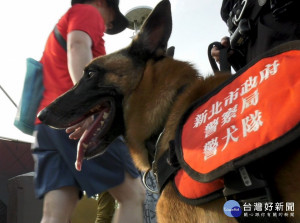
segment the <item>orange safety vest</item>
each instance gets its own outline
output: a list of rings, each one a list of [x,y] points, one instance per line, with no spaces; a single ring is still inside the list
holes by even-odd
[[[272,49],[258,59],[252,62],[236,74],[228,81],[205,97],[200,99],[190,107],[182,118],[176,135],[175,146],[176,156],[182,168],[177,172],[173,180],[174,186],[180,196],[185,200],[193,201],[197,200],[201,202],[201,198],[215,198],[214,193],[218,193],[223,189],[224,185],[222,177],[226,174],[275,151],[300,136],[299,122],[300,118],[300,41],[294,41]]]

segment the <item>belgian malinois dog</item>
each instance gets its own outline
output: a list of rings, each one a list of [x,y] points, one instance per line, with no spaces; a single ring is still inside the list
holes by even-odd
[[[56,100],[39,114],[39,118],[46,124],[58,128],[66,128],[80,122],[90,115],[98,115],[94,122],[86,133],[82,137],[80,141],[78,162],[82,162],[83,157],[89,158],[103,153],[108,145],[119,135],[124,135],[134,161],[139,170],[146,171],[152,167],[149,162],[150,146],[160,133],[163,132],[156,146],[156,158],[160,157],[169,147],[170,140],[174,139],[177,126],[181,117],[193,102],[212,90],[229,78],[231,74],[221,74],[204,77],[199,74],[190,63],[176,60],[165,55],[168,41],[171,34],[172,27],[171,8],[168,0],[163,0],[156,7],[147,19],[138,34],[129,46],[114,53],[94,59],[91,63],[86,66],[82,79],[70,90]],[[178,198],[171,184],[169,182],[163,189],[157,205],[157,214],[158,222],[183,223],[197,223],[201,222],[214,223],[235,222],[234,218],[227,217],[223,212],[224,198],[220,199],[198,206],[193,206],[185,203]],[[277,160],[273,157],[272,164],[274,185],[279,191],[283,201],[294,201],[296,205],[300,205],[299,193],[300,185],[300,176],[298,172],[300,165],[300,155],[299,150],[281,159],[280,168],[275,167]],[[295,209],[295,222],[300,222],[299,216]]]

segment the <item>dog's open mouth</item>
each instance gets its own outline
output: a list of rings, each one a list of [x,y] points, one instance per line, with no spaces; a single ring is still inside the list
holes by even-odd
[[[77,153],[76,168],[81,170],[81,164],[84,158],[92,158],[98,155],[103,154],[108,144],[106,138],[107,135],[112,126],[115,116],[116,111],[116,107],[115,102],[113,98],[107,98],[103,100],[96,106],[90,110],[90,114],[93,114],[94,118],[94,121],[81,137],[78,144]]]

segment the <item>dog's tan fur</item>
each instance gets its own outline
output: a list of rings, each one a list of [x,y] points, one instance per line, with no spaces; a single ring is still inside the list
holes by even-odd
[[[132,155],[135,162],[139,168],[145,171],[150,168],[148,161],[148,155],[147,150],[141,150],[140,148],[145,148],[144,141],[152,135],[153,133],[158,131],[163,128],[163,124],[168,116],[174,102],[173,99],[176,93],[177,89],[184,85],[189,85],[199,79],[195,70],[187,63],[178,61],[174,62],[172,58],[167,58],[161,61],[155,62],[151,60],[147,63],[143,78],[137,88],[127,99],[125,105],[124,113],[126,129],[127,134],[126,135],[128,142],[132,148]],[[146,126],[142,130],[141,126]]]
[[[220,74],[203,78],[189,63],[175,60],[162,55],[171,33],[171,18],[170,5],[167,0],[163,0],[154,10],[143,26],[140,32],[129,47],[109,55],[97,58],[88,65],[85,71],[86,76],[90,71],[97,72],[94,87],[97,91],[113,87],[123,98],[123,110],[125,125],[125,137],[136,166],[141,170],[145,171],[149,169],[148,152],[144,142],[153,135],[165,130],[157,147],[158,158],[169,146],[169,141],[175,139],[175,132],[181,117],[193,102],[206,94],[230,77],[230,74]],[[223,212],[224,198],[216,200],[200,206],[192,206],[182,202],[176,194],[171,183],[167,183],[160,197],[157,206],[157,217],[159,223],[218,223],[235,222],[234,218],[227,217]],[[300,151],[296,142],[279,151],[264,158],[264,163],[269,170],[269,174],[274,182],[274,186],[279,192],[282,202],[295,202],[295,218],[287,218],[291,222],[300,222],[300,176],[298,172],[300,168]],[[64,100],[70,100],[74,95],[70,92],[55,101],[57,107],[64,104]],[[85,82],[89,77],[85,77],[77,84],[85,87]],[[67,107],[62,114],[63,119],[59,121],[66,119]],[[72,90],[78,98],[79,93],[76,87]],[[58,126],[58,122],[51,121],[53,126]],[[46,114],[51,115],[51,105]],[[179,89],[184,90],[178,95]],[[86,95],[86,91],[81,94]],[[97,71],[99,67],[101,72]]]

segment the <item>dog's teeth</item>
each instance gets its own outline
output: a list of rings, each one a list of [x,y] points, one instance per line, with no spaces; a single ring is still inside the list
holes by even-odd
[[[88,146],[88,144],[84,143],[82,143],[82,146],[86,149]]]
[[[104,121],[99,122],[101,123],[101,127],[102,126],[104,125]]]
[[[109,115],[109,113],[105,112],[104,111],[103,118],[106,119]]]
[[[97,131],[100,131],[101,129],[102,128],[97,128]]]

